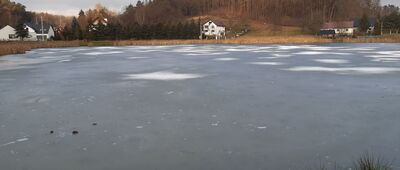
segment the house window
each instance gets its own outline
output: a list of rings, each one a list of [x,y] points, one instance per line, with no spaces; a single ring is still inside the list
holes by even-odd
[[[349,31],[349,29],[346,29],[346,31]]]
[[[208,29],[209,26],[207,25],[206,24],[205,29]]]
[[[212,29],[216,28],[214,27],[216,26],[211,26]]]
[[[16,39],[18,37],[14,34],[9,34],[9,39]]]
[[[43,40],[47,39],[47,35],[39,35],[38,34],[37,39],[42,40]]]
[[[211,30],[212,33],[216,32],[214,31],[216,30]]]

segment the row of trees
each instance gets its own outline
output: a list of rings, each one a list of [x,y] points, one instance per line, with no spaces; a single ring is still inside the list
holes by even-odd
[[[19,20],[26,19],[27,17],[27,13],[25,9],[25,6],[19,3],[12,2],[9,0],[0,0],[0,28],[4,27],[6,25],[11,25],[15,26]]]
[[[197,39],[200,33],[199,28],[200,21],[191,20],[191,21],[184,20],[181,22],[175,22],[167,23],[163,22],[153,23],[149,23],[129,22],[130,20],[125,20],[122,15],[119,16],[114,14],[101,5],[96,5],[96,9],[91,9],[86,12],[80,10],[78,18],[72,18],[71,24],[66,26],[56,35],[56,39],[71,40],[107,40],[130,39]],[[126,8],[136,8],[131,5]],[[139,0],[138,5],[140,6],[141,2]]]
[[[390,34],[394,33],[399,34],[400,32],[400,13],[398,9],[397,11],[393,11],[392,13],[388,15],[383,17],[381,23],[382,21],[383,28],[386,33],[390,33]]]

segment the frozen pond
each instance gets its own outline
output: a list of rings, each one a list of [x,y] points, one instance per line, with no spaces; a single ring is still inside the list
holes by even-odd
[[[368,152],[388,159],[399,169],[400,159],[400,44],[327,44],[323,45],[199,45],[73,48],[57,49],[39,49],[20,55],[0,57],[0,169],[58,170],[85,169],[97,170],[106,169],[138,169],[209,170],[304,169],[317,167],[322,163],[328,166],[335,164],[349,165],[361,155]]]

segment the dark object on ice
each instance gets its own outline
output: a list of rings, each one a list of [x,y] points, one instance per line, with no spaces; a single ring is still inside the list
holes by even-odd
[[[96,126],[98,124],[95,122],[91,124],[94,126]]]
[[[73,136],[74,135],[77,135],[79,132],[76,130],[72,131]]]
[[[51,129],[50,134],[54,134],[54,131],[52,130]]]

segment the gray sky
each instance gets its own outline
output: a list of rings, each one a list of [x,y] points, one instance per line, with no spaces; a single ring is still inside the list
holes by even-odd
[[[120,12],[124,7],[131,3],[134,4],[136,3],[136,0],[15,0],[16,2],[20,2],[26,6],[28,10],[35,11],[42,11],[55,14],[72,15],[77,15],[80,9],[86,9],[94,7],[98,3],[102,4],[111,10],[116,12]],[[383,5],[388,3],[393,4],[400,6],[400,0],[381,0]]]
[[[90,8],[94,8],[95,4],[100,3],[104,6],[113,11],[118,12],[122,11],[123,8],[131,3],[136,5],[136,0],[15,0],[13,1],[21,3],[27,7],[27,10],[34,11],[41,11],[50,13],[54,14],[73,15],[78,15],[78,13],[81,9],[85,10]]]

